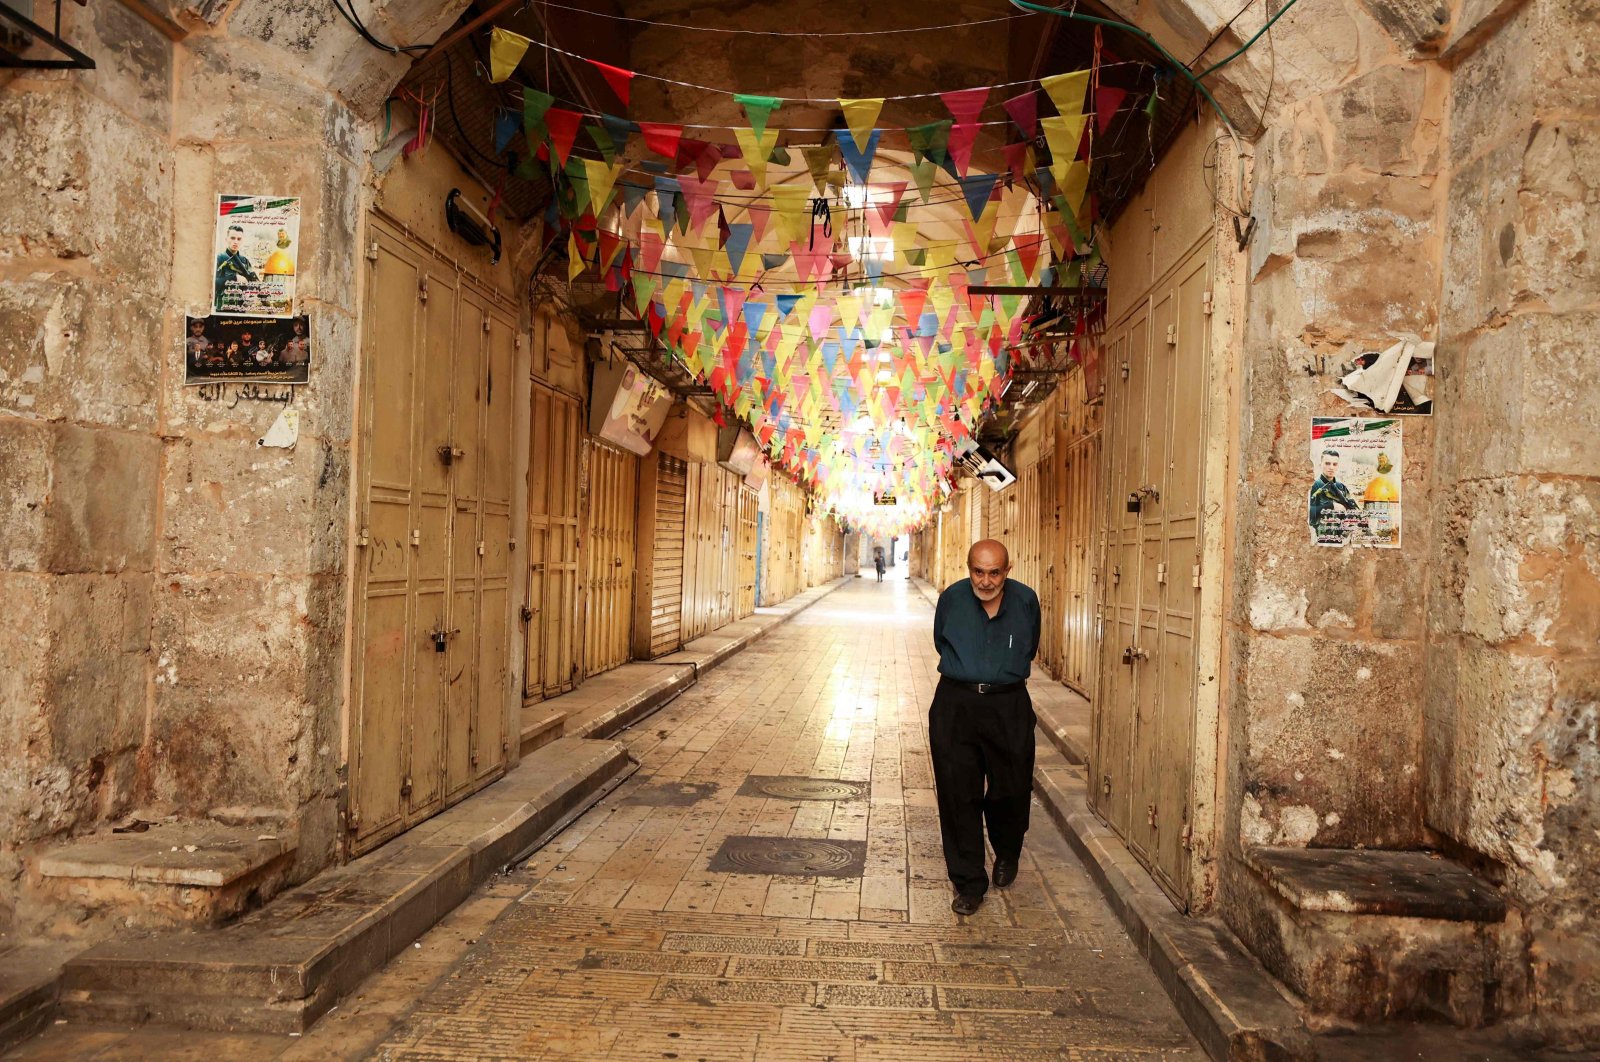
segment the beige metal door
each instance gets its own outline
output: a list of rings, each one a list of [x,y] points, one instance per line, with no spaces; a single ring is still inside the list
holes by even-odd
[[[687,467],[683,591],[681,613],[681,637],[685,645],[706,632],[702,607],[702,563],[706,533],[704,529],[704,482],[706,468],[704,464],[691,462]]]
[[[714,619],[716,628],[734,621],[737,607],[739,563],[740,480],[733,473],[719,469],[719,532],[720,540],[717,544],[718,573],[717,606]]]
[[[579,438],[578,402],[574,398],[536,382],[532,384],[530,456],[528,478],[528,580],[525,606],[527,658],[524,686],[524,698],[533,702],[571,690],[577,682],[578,484]]]
[[[682,644],[682,619],[685,589],[685,532],[688,468],[684,461],[667,455],[657,455],[650,623],[650,656],[654,658],[677,650]]]
[[[740,486],[738,493],[738,604],[735,618],[743,618],[753,614],[756,606],[755,589],[757,562],[757,525],[759,497],[756,491]]]
[[[1193,767],[1196,674],[1194,645],[1202,448],[1202,383],[1207,352],[1203,296],[1209,286],[1209,250],[1202,246],[1110,333],[1108,347],[1106,551],[1103,617],[1105,624],[1095,715],[1094,805],[1179,906],[1187,907],[1190,876],[1187,844]]]
[[[585,674],[592,676],[625,663],[629,658],[633,600],[638,459],[635,455],[594,439],[589,439],[588,496],[584,507],[588,526],[584,538],[586,559],[585,618]]]
[[[374,216],[371,227],[375,250],[368,280],[358,476],[361,504],[356,581],[358,655],[353,668],[348,846],[352,854],[366,851],[461,797],[504,768],[505,677],[511,445],[509,392],[493,397],[487,383],[493,374],[510,381],[515,340],[511,314],[430,251]]]
[[[1100,544],[1106,510],[1102,486],[1100,405],[1089,406],[1084,397],[1083,374],[1079,372],[1064,386],[1065,421],[1058,456],[1063,496],[1059,499],[1062,527],[1062,567],[1060,593],[1063,602],[1061,660],[1061,680],[1085,696],[1093,698],[1096,672],[1096,593]]]

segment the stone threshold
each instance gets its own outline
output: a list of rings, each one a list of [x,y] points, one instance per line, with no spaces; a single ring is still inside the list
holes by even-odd
[[[1167,992],[1193,1034],[1213,1059],[1311,1060],[1320,1057],[1294,1003],[1226,927],[1215,919],[1191,918],[1179,912],[1114,833],[1088,810],[1083,769],[1068,763],[1042,740],[1034,784],[1035,792]],[[1041,713],[1041,738],[1049,739],[1051,729]]]
[[[619,742],[563,738],[534,751],[503,778],[368,855],[325,871],[234,923],[216,929],[107,942],[67,960],[62,972],[57,1012],[73,1020],[131,1023],[151,1022],[212,1030],[300,1033],[363,980],[423,934],[494,873],[520,860],[605,796],[637,768]]]

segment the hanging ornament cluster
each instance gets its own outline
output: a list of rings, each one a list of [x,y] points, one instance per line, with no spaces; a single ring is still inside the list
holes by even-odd
[[[983,122],[994,86],[937,93],[949,117],[910,127],[886,128],[879,122],[887,97],[837,100],[845,126],[819,144],[783,149],[772,120],[785,98],[731,93],[749,125],[729,130],[731,142],[691,134],[690,127],[562,108],[546,91],[524,87],[521,111],[497,122],[497,148],[505,149],[519,120],[530,149],[524,176],[547,175],[555,189],[545,221],[566,240],[570,280],[590,272],[627,297],[658,341],[751,430],[771,460],[814,494],[821,509],[870,534],[899,534],[919,525],[950,490],[956,457],[974,445],[973,428],[998,401],[1015,360],[1031,356],[1021,294],[973,295],[976,285],[1068,286],[1099,259],[1091,240],[1096,203],[1087,190],[1092,142],[1122,106],[1126,92],[1098,87],[1094,69],[1052,75],[1001,101],[1005,120]],[[1003,148],[1004,166],[993,170],[973,166],[980,130],[984,124],[1011,124],[1023,138]],[[531,41],[495,28],[490,41],[491,80],[508,80]],[[589,60],[626,110],[636,73]],[[892,142],[901,154],[890,180],[873,176],[880,149]],[[1058,113],[1039,114],[1040,89]],[[1034,145],[1041,136],[1049,156],[1039,159]]]

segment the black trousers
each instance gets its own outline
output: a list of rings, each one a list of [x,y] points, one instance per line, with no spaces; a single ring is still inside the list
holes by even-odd
[[[990,882],[985,867],[984,828],[998,860],[1018,860],[1029,821],[1036,718],[1026,689],[1000,694],[981,694],[941,679],[929,712],[929,741],[935,779],[944,855],[950,880],[962,895],[983,895]]]

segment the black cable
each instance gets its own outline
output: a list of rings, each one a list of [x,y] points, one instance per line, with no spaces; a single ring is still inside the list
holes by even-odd
[[[380,41],[372,34],[355,13],[354,0],[347,0],[351,6],[347,9],[343,0],[332,0],[334,7],[367,43],[380,50],[393,54],[430,50],[434,45],[420,45],[397,46],[386,44]]]
[[[504,160],[494,158],[485,154],[472,142],[459,118],[454,98],[453,83],[453,64],[447,50],[444,54],[447,69],[446,94],[448,108],[455,126],[463,144],[475,155],[487,165],[495,169],[506,168],[509,172],[511,168]]]

